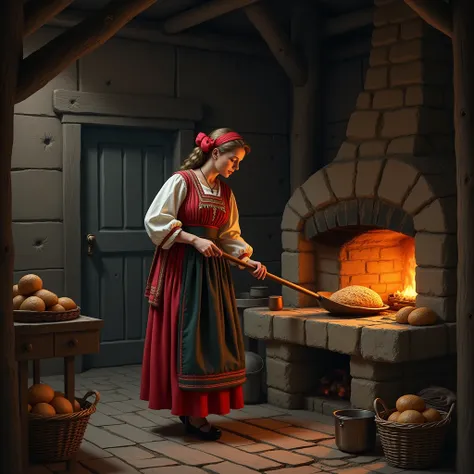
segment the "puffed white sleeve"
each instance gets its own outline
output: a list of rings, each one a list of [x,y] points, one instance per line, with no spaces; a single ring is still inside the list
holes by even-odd
[[[174,174],[166,181],[152,202],[145,216],[144,223],[146,232],[154,244],[163,249],[169,249],[173,244],[182,227],[182,223],[177,218],[178,211],[186,196],[187,191],[185,179],[180,174]]]
[[[230,213],[228,222],[222,227],[220,229],[219,237],[221,245],[224,251],[229,254],[246,262],[253,254],[253,248],[242,238],[239,220],[239,214],[237,205],[234,194],[231,193],[229,202],[230,208]]]

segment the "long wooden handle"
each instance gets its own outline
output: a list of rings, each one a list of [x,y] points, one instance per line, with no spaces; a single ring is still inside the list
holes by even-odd
[[[322,299],[320,295],[314,292],[275,275],[267,272],[266,277],[281,284],[290,288],[318,299],[318,300]],[[248,263],[230,255],[224,252],[223,252],[222,256],[228,260],[240,266],[251,270],[255,270],[254,266]]]

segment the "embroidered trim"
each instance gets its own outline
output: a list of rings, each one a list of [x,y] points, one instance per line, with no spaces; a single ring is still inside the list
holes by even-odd
[[[204,192],[198,178],[194,172],[190,170],[190,173],[192,177],[193,183],[198,193],[199,201],[198,208],[203,209],[207,208],[213,210],[212,220],[214,221],[216,217],[217,211],[226,212],[226,208],[224,196],[224,188],[220,182],[219,187],[221,191],[219,196],[210,195],[205,193]]]

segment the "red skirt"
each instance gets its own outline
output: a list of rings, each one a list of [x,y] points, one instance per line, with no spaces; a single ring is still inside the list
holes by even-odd
[[[159,307],[150,306],[143,359],[140,398],[149,402],[149,408],[154,410],[169,409],[173,415],[180,416],[206,417],[210,414],[225,415],[232,409],[240,409],[244,406],[242,386],[220,391],[200,392],[185,391],[178,388],[177,365],[176,357],[177,351],[177,342],[178,320],[181,286],[184,251],[184,245],[177,245],[170,253],[168,257],[166,274],[163,283],[163,293],[164,297],[160,299]]]

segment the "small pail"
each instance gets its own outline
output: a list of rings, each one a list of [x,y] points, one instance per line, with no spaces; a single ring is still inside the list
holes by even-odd
[[[335,441],[337,446],[341,451],[349,453],[360,453],[372,451],[375,447],[376,432],[375,415],[372,411],[359,409],[334,410],[333,414],[335,421]]]

